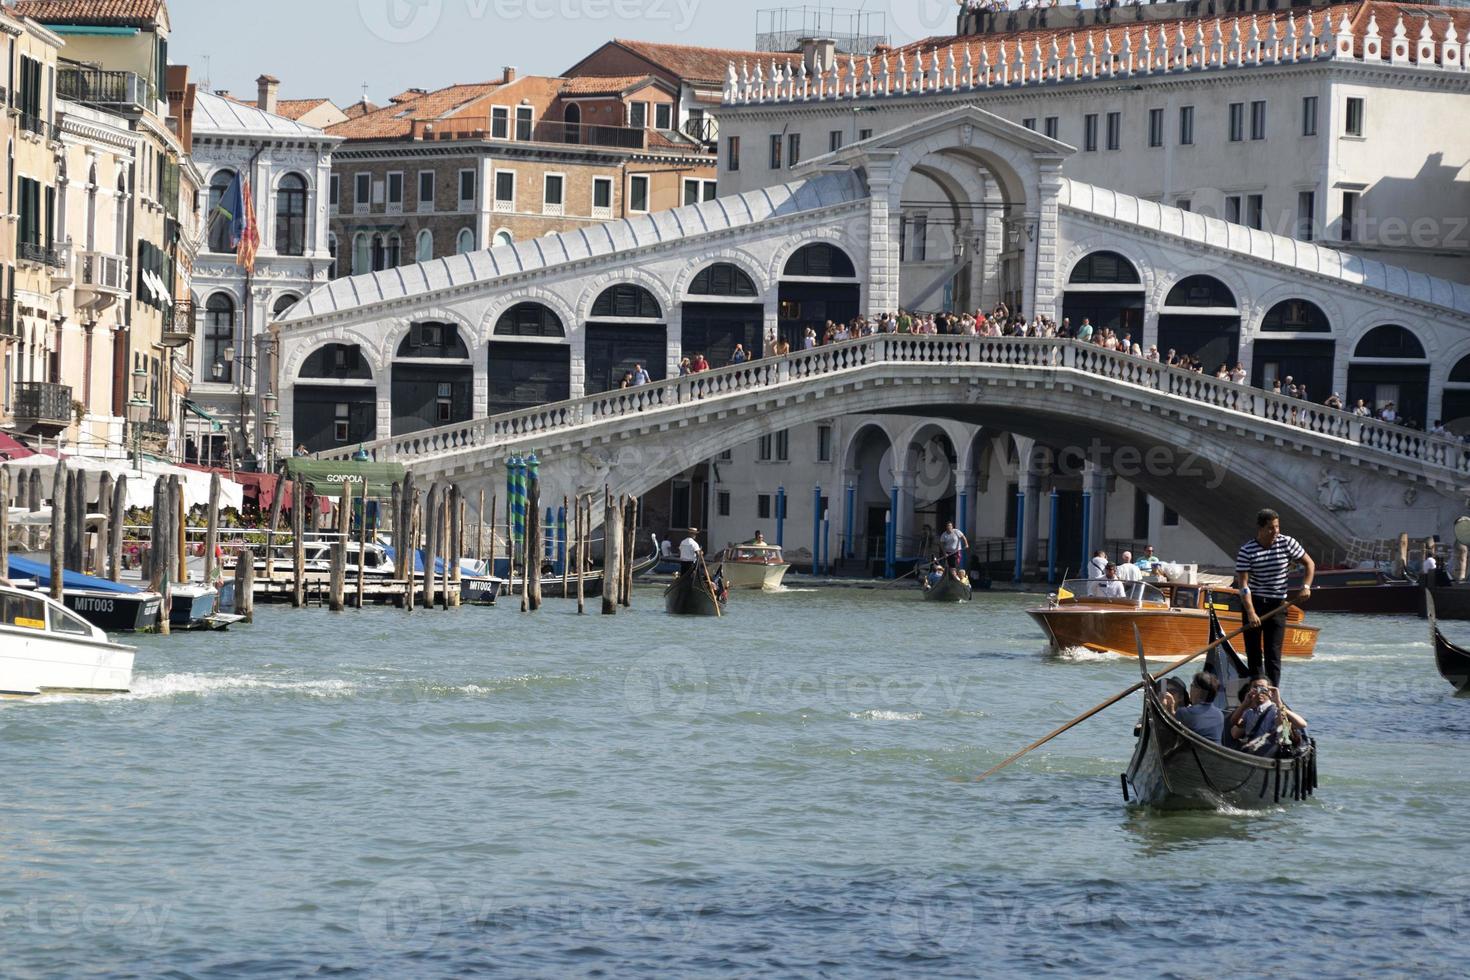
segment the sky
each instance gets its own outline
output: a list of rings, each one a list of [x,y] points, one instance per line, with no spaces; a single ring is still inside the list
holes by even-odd
[[[726,48],[753,48],[760,9],[782,6],[780,0],[381,0],[167,0],[172,22],[170,61],[191,66],[191,78],[243,98],[255,95],[255,78],[264,73],[281,78],[280,98],[330,98],[342,106],[361,99],[365,82],[369,99],[379,104],[409,87],[437,88],[447,84],[482,81],[498,77],[503,66],[514,65],[521,74],[559,74],[607,40],[617,37]],[[887,32],[895,42],[954,31],[955,0],[846,0],[847,6],[883,14]]]

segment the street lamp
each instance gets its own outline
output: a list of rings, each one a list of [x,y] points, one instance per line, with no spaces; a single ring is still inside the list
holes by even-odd
[[[148,373],[139,365],[132,373],[132,397],[127,404],[127,417],[133,438],[133,465],[141,471],[141,440],[143,424],[151,417],[151,406],[146,397],[148,382]]]
[[[262,399],[262,407],[264,411],[264,418],[262,424],[263,445],[265,460],[265,472],[273,471],[275,441],[278,429],[279,415],[277,410],[278,398],[273,389],[268,389]]]

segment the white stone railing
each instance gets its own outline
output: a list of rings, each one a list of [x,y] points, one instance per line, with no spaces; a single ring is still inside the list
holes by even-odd
[[[597,394],[367,443],[362,447],[375,459],[411,462],[539,438],[572,437],[577,429],[632,416],[647,425],[650,414],[697,404],[713,409],[722,400],[776,389],[788,383],[843,374],[884,364],[974,365],[1051,372],[1066,371],[1130,386],[1141,399],[1151,392],[1283,426],[1277,433],[1289,438],[1293,430],[1367,448],[1402,461],[1452,472],[1458,476],[1470,475],[1470,453],[1457,439],[1440,437],[1084,343],[1054,338],[883,335],[852,340],[663,381]],[[321,455],[325,458],[349,459],[357,449]]]
[[[904,53],[837,59],[826,70],[810,72],[805,63],[776,62],[728,66],[722,101],[728,105],[812,102],[941,93],[1298,63],[1327,59],[1355,62],[1409,65],[1458,72],[1470,70],[1470,47],[1459,36],[1452,20],[1436,39],[1426,18],[1416,39],[1411,40],[1401,15],[1390,37],[1384,39],[1374,16],[1359,39],[1345,13],[1334,32],[1328,11],[1315,17],[1309,10],[1299,19],[1294,12],[1279,17],[1268,13],[1230,17],[1228,31],[1220,18],[1175,25],[1172,34],[1163,23],[1145,30],[1136,51],[1132,43],[1133,24],[1055,30],[1044,53],[1038,31],[1026,31],[1031,43],[982,36],[958,37],[944,49],[932,51],[927,62],[921,50],[911,66]]]

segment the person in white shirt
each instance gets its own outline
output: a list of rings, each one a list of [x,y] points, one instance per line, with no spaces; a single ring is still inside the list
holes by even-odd
[[[1132,553],[1124,550],[1121,555],[1121,561],[1117,568],[1118,579],[1124,582],[1141,581],[1143,577],[1142,572],[1134,563]]]
[[[680,542],[679,549],[679,557],[681,564],[687,568],[692,567],[699,559],[702,553],[702,549],[697,539],[698,529],[691,526],[687,537]]]

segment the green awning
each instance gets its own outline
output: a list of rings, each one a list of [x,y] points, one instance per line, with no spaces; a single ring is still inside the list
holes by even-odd
[[[315,495],[330,497],[341,497],[343,483],[353,484],[353,497],[360,498],[365,492],[368,497],[381,498],[390,497],[393,483],[404,481],[406,470],[403,464],[356,461],[332,461],[291,457],[284,462],[285,478],[307,485]]]
[[[140,31],[138,27],[116,26],[64,24],[46,24],[47,29],[60,35],[91,36],[136,36]]]
[[[189,412],[212,423],[212,431],[220,431],[223,427],[219,420],[204,410],[195,402],[189,399],[183,399],[183,406]]]

